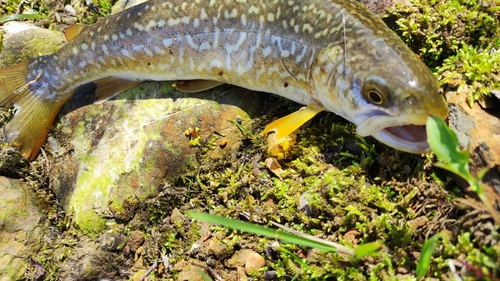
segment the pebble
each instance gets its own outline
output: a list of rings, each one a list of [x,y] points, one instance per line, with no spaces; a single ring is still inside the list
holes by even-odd
[[[265,266],[265,260],[260,254],[256,253],[253,253],[248,256],[246,261],[245,264],[245,272],[248,274],[258,272],[259,269]]]

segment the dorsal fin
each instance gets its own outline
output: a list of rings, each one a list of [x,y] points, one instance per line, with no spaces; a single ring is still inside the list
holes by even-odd
[[[104,102],[112,98],[122,92],[133,87],[139,85],[144,81],[136,81],[121,79],[120,78],[108,77],[93,82],[97,85],[95,96],[95,104],[99,104]]]
[[[87,27],[86,25],[78,24],[73,24],[66,29],[64,34],[67,41],[71,41],[81,33]]]

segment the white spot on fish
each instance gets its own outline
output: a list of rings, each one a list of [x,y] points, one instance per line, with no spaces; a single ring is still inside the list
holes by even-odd
[[[260,11],[259,8],[252,5],[248,10],[247,12],[249,15],[253,13],[258,14],[259,14]]]
[[[307,33],[311,33],[313,32],[313,28],[310,24],[306,23],[303,25],[302,32],[307,31],[309,32]]]
[[[84,60],[80,62],[79,65],[80,68],[84,68],[87,64],[88,63]]]
[[[130,58],[133,58],[131,54],[126,49],[122,49],[121,52],[122,55]]]
[[[136,52],[141,51],[144,47],[144,45],[140,44],[142,45],[134,45],[132,46],[132,50]]]
[[[127,36],[131,36],[132,34],[132,32],[130,28],[128,28],[125,32],[125,33]]]
[[[147,31],[151,31],[149,30],[157,25],[157,23],[155,21],[151,20],[150,20],[146,26],[145,29]]]
[[[204,8],[201,8],[200,15],[200,20],[205,20],[209,17],[208,16]]]
[[[270,46],[266,46],[262,51],[262,53],[263,57],[267,57],[272,51],[272,48]]]
[[[199,26],[199,19],[197,18],[196,17],[193,21],[193,27],[196,28]]]
[[[179,24],[180,22],[180,20],[179,19],[175,19],[170,18],[167,22],[169,26],[174,26]]]
[[[210,44],[206,41],[205,41],[201,43],[199,47],[198,51],[201,51],[210,49]]]
[[[301,53],[298,55],[297,55],[295,60],[297,63],[301,61],[304,57],[307,51],[307,46],[304,46]]]
[[[226,19],[235,18],[237,17],[237,11],[234,7],[231,11],[232,12],[228,12],[228,10],[225,10],[224,12],[224,16]]]
[[[111,39],[115,41],[118,40],[118,36],[116,34],[112,34],[111,38],[113,38]]]
[[[216,28],[215,28],[214,32],[214,36],[212,48],[215,49],[219,48],[218,47],[220,31],[220,29]]]
[[[109,52],[107,47],[104,43],[101,47],[103,51],[106,55],[109,55]]]
[[[172,38],[169,38],[162,40],[162,43],[164,47],[169,48],[172,46],[173,40]]]
[[[146,48],[143,49],[143,50],[146,54],[148,57],[152,57],[153,55],[152,51]]]
[[[212,60],[211,62],[210,60],[209,69],[214,68],[222,68],[223,64],[222,61],[218,60]]]
[[[154,46],[154,52],[162,55],[166,54],[166,52],[162,49],[157,46]]]
[[[73,47],[72,51],[75,56],[79,53],[78,49],[75,47]]]
[[[267,17],[267,21],[272,22],[274,22],[275,18],[275,15],[271,13],[268,13]]]
[[[134,28],[135,28],[140,31],[144,31],[144,27],[140,24],[136,22],[133,24]]]
[[[181,20],[181,22],[185,24],[189,24],[190,20],[190,18],[188,17],[182,17]]]
[[[163,20],[159,20],[157,24],[158,27],[161,28],[165,26],[165,21]]]

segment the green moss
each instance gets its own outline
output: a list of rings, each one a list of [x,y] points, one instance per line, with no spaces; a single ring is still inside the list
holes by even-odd
[[[426,64],[436,69],[441,81],[442,86],[450,85],[454,88],[458,86],[458,91],[466,91],[468,96],[467,100],[471,106],[476,101],[490,95],[490,90],[500,88],[499,76],[500,72],[500,54],[497,49],[500,44],[500,1],[482,1],[478,0],[466,1],[413,0],[414,6],[405,6],[399,5],[386,16],[386,22],[390,24],[395,21],[394,29],[415,52],[420,55]]]
[[[442,77],[441,84],[446,85],[453,84],[457,89],[458,94],[464,91],[467,95],[467,100],[471,108],[475,101],[479,100],[487,96],[491,96],[491,90],[496,89],[500,89],[500,51],[495,49],[491,46],[481,50],[471,46],[464,45],[458,51],[456,55],[445,59],[443,66],[438,69],[438,74]]]

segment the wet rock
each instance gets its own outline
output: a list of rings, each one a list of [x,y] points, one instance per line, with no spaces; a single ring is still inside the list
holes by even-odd
[[[41,245],[39,245],[42,231],[38,225],[44,217],[36,206],[24,182],[19,180],[0,177],[0,280],[22,280],[27,266],[26,257],[31,256],[36,257]]]
[[[251,253],[247,258],[245,262],[245,272],[248,274],[254,273],[258,272],[260,268],[264,267],[265,263],[265,260],[260,254],[256,253]]]

